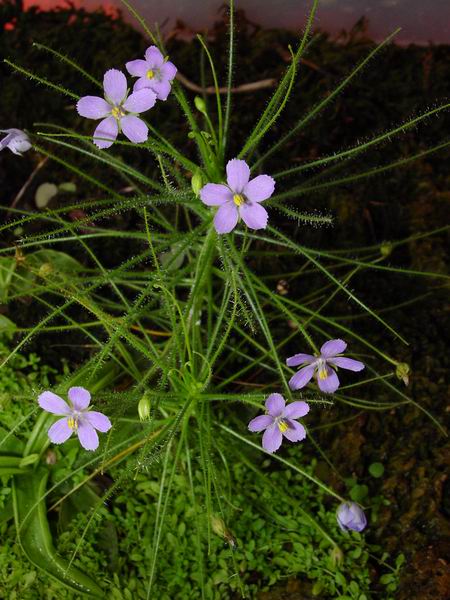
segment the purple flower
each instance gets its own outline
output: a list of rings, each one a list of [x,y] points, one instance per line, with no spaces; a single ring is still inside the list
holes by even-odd
[[[306,402],[300,401],[295,401],[286,406],[285,400],[281,394],[277,393],[270,394],[265,403],[267,414],[258,416],[250,421],[247,428],[252,432],[259,432],[264,430],[262,441],[263,448],[268,452],[273,453],[281,446],[283,436],[292,442],[297,442],[303,440],[306,436],[305,428],[295,420],[304,416],[309,412],[309,406]]]
[[[159,49],[155,46],[150,46],[145,53],[145,60],[139,59],[127,62],[125,66],[130,74],[138,78],[134,85],[134,92],[144,89],[150,89],[156,94],[157,99],[165,101],[171,90],[171,83],[177,73],[177,69],[174,64],[165,59]]]
[[[358,504],[354,502],[345,502],[340,504],[337,510],[336,516],[339,527],[344,531],[349,530],[360,532],[367,526],[367,520],[364,512]]]
[[[248,227],[252,229],[264,229],[267,224],[268,216],[267,211],[259,204],[273,194],[275,182],[269,175],[260,175],[250,180],[250,168],[244,160],[233,159],[228,162],[226,169],[227,173],[227,185],[210,183],[206,184],[200,191],[200,197],[203,203],[209,206],[219,206],[214,219],[214,225],[217,233],[222,234],[232,231],[241,217]]]
[[[68,395],[71,405],[67,404],[62,398],[50,391],[46,391],[39,395],[38,401],[41,408],[50,413],[64,417],[58,420],[49,428],[48,433],[50,439],[53,443],[60,444],[65,442],[75,431],[81,444],[86,450],[96,450],[100,442],[96,431],[107,432],[111,427],[111,422],[104,414],[94,411],[88,409],[91,397],[89,391],[82,387],[73,387],[68,390]]]
[[[300,365],[306,365],[299,370],[289,381],[289,385],[292,390],[297,390],[304,387],[311,379],[314,375],[321,391],[327,393],[332,393],[336,391],[340,384],[338,377],[334,369],[336,367],[354,371],[360,371],[366,367],[362,362],[352,359],[340,356],[345,350],[348,345],[341,339],[329,340],[321,346],[319,357],[307,354],[297,354],[287,359],[286,364],[290,367],[294,367]]]
[[[156,94],[148,89],[134,92],[128,97],[127,81],[125,75],[117,69],[110,69],[105,73],[103,82],[105,99],[97,96],[84,96],[77,102],[77,111],[81,116],[92,119],[102,119],[94,133],[94,143],[100,148],[107,148],[111,146],[121,130],[132,143],[146,142],[148,135],[148,127],[136,114],[147,111],[155,105],[156,99]]]
[[[32,145],[27,134],[23,131],[15,128],[10,128],[12,129],[0,130],[1,133],[5,133],[7,134],[0,142],[0,151],[5,148],[9,148],[14,154],[21,156],[23,152],[28,151]]]

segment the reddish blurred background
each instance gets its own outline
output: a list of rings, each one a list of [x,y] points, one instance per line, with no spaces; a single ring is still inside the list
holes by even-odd
[[[437,44],[450,44],[450,0],[320,0],[317,24],[321,29],[337,34],[342,29],[350,29],[360,17],[367,17],[369,25],[369,34],[376,40],[383,38],[399,26],[403,29],[396,39],[398,43],[410,43],[425,44],[431,42]],[[132,0],[133,4],[149,23],[164,23],[170,27],[178,20],[195,29],[202,29],[212,24],[217,18],[221,8],[224,4],[224,0]],[[249,19],[265,27],[282,27],[292,29],[302,27],[312,0],[236,0],[235,8],[244,10]],[[115,12],[121,5],[120,0],[74,0],[72,4],[85,8],[94,9],[100,7]],[[36,5],[45,9],[64,4],[64,0],[24,0],[25,7]]]

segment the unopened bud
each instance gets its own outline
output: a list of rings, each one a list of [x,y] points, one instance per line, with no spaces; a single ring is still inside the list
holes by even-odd
[[[396,367],[396,376],[407,386],[409,385],[409,381],[410,367],[407,363],[398,363]]]
[[[339,566],[343,563],[344,555],[341,549],[337,546],[336,545],[330,553],[330,556],[333,566]]]
[[[392,243],[390,242],[383,242],[380,247],[380,252],[383,257],[388,257],[391,253],[393,249]]]
[[[288,294],[289,292],[289,284],[286,280],[282,279],[277,282],[277,284],[276,289],[278,293],[279,294],[283,296]]]
[[[214,533],[225,540],[233,549],[236,547],[236,540],[229,530],[227,529],[225,524],[223,520],[219,517],[213,515],[211,518],[211,526]]]
[[[47,465],[52,465],[56,464],[57,460],[57,456],[55,451],[52,449],[48,449],[45,456],[45,461]]]
[[[151,406],[150,399],[147,393],[146,392],[140,400],[138,406],[138,412],[140,420],[143,421],[147,420],[150,416],[150,412]]]
[[[214,533],[220,537],[224,537],[226,529],[224,521],[219,517],[212,515],[211,518],[211,526]]]
[[[203,182],[202,175],[200,170],[197,170],[193,175],[191,179],[191,186],[194,193],[197,197],[203,185]]]
[[[206,105],[204,101],[200,96],[196,96],[194,100],[195,108],[196,106],[197,110],[203,114],[206,114]]]
[[[320,581],[316,581],[312,589],[312,595],[315,596],[319,596],[322,592],[324,588],[324,586],[322,582]]]
[[[17,265],[19,266],[26,262],[26,258],[24,254],[21,249],[16,246],[15,251],[15,258],[14,256]]]
[[[43,263],[40,267],[38,272],[38,276],[42,278],[45,278],[51,274],[53,270],[53,267],[51,263]]]

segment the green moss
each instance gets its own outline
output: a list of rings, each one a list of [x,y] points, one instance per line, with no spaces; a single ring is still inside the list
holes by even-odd
[[[381,548],[370,544],[359,534],[342,534],[336,524],[334,508],[328,505],[322,492],[307,480],[288,471],[272,471],[270,460],[264,460],[258,466],[265,477],[257,477],[249,464],[234,462],[230,479],[235,493],[223,516],[215,515],[213,523],[208,523],[202,504],[202,473],[200,465],[193,462],[194,502],[185,464],[181,464],[175,475],[157,561],[157,576],[153,595],[161,599],[186,598],[230,599],[243,590],[249,598],[256,598],[259,592],[285,586],[286,580],[319,597],[360,599],[369,598],[374,586],[385,590],[383,600],[390,600],[398,582],[398,569],[380,564],[372,555],[381,556]],[[67,498],[57,510],[50,512],[52,526],[58,534],[58,551],[69,558],[75,552],[75,564],[95,578],[114,600],[146,599],[160,484],[158,474],[139,474],[125,482],[91,522],[90,507],[95,505],[112,480],[99,477]],[[3,515],[0,532],[3,542],[0,551],[0,585],[5,598],[28,600],[76,600],[73,594],[35,569],[25,560],[17,543],[13,523],[7,520],[11,490],[5,478],[0,495],[0,511]],[[36,356],[17,353],[14,359],[0,371],[0,387],[4,390],[0,424],[9,428],[31,410],[35,402],[35,384],[47,386],[55,377],[54,370],[42,364]],[[79,454],[79,446],[75,442],[66,444],[62,461],[60,448],[54,450],[53,482],[60,481],[71,472]],[[338,543],[339,549],[333,548],[307,516],[310,511]],[[205,557],[198,554],[199,542],[210,551]],[[89,472],[79,472],[71,485],[81,481]],[[298,451],[290,449],[291,460],[300,460]],[[312,474],[317,469],[314,461],[305,469]],[[120,477],[125,464],[120,471],[111,470],[111,478]],[[0,354],[8,353],[8,344],[1,343]],[[70,492],[71,487],[59,489],[58,494]],[[199,574],[203,571],[204,596]],[[81,535],[89,521],[85,538]],[[384,553],[382,563],[390,562]]]

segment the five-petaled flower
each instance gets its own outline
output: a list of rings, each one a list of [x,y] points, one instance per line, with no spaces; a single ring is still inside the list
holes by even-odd
[[[280,447],[284,436],[291,442],[297,442],[303,440],[306,436],[306,429],[296,419],[303,417],[309,412],[309,406],[306,402],[300,401],[293,402],[286,406],[285,400],[281,394],[277,393],[270,394],[265,403],[267,414],[258,416],[250,421],[248,425],[248,429],[253,432],[259,432],[264,431],[262,442],[263,448],[268,452],[273,453]]]
[[[0,130],[1,133],[5,133],[7,134],[0,142],[0,151],[5,148],[9,148],[14,154],[21,156],[23,152],[28,151],[32,145],[27,134],[23,131],[15,128],[10,128],[12,129]]]
[[[260,175],[250,180],[250,168],[244,160],[233,159],[228,162],[226,169],[227,175],[227,185],[221,184],[208,183],[200,191],[200,197],[203,203],[209,206],[219,206],[214,219],[214,225],[217,233],[224,234],[232,231],[241,217],[248,227],[252,229],[264,229],[267,224],[268,216],[267,211],[259,204],[273,195],[275,181],[269,175]]]
[[[75,432],[78,436],[81,445],[87,450],[96,450],[100,442],[96,431],[107,432],[111,427],[111,422],[105,415],[99,412],[89,410],[89,406],[91,397],[89,391],[82,387],[71,387],[68,392],[68,395],[71,405],[65,402],[62,398],[50,391],[45,391],[38,397],[38,401],[41,408],[50,413],[64,417],[55,422],[48,430],[49,437],[52,442],[58,444],[64,443]]]
[[[133,143],[145,142],[148,137],[148,126],[136,115],[152,108],[156,102],[156,94],[148,89],[137,91],[128,96],[127,81],[125,75],[117,69],[110,69],[105,73],[103,83],[105,99],[95,96],[84,96],[77,102],[77,111],[81,116],[92,119],[102,119],[94,132],[93,141],[100,148],[107,148],[111,146],[118,135],[119,131],[123,131],[124,135]]]
[[[127,62],[125,66],[130,74],[138,78],[133,87],[135,92],[144,89],[150,89],[156,94],[157,99],[165,101],[171,90],[171,83],[177,73],[177,69],[174,64],[165,59],[159,49],[155,46],[150,46],[145,53],[145,60],[139,59]]]
[[[347,345],[342,339],[335,339],[326,342],[321,347],[319,356],[315,356],[301,353],[288,358],[286,362],[287,366],[292,367],[304,365],[289,381],[289,385],[292,390],[297,390],[304,387],[315,376],[318,385],[321,391],[327,393],[332,393],[336,391],[340,384],[338,377],[334,369],[336,367],[353,371],[361,371],[366,367],[362,362],[352,359],[346,357],[340,356],[345,350]]]
[[[338,524],[342,531],[351,530],[361,532],[367,525],[367,519],[363,510],[356,502],[344,502],[338,506],[336,515]]]

